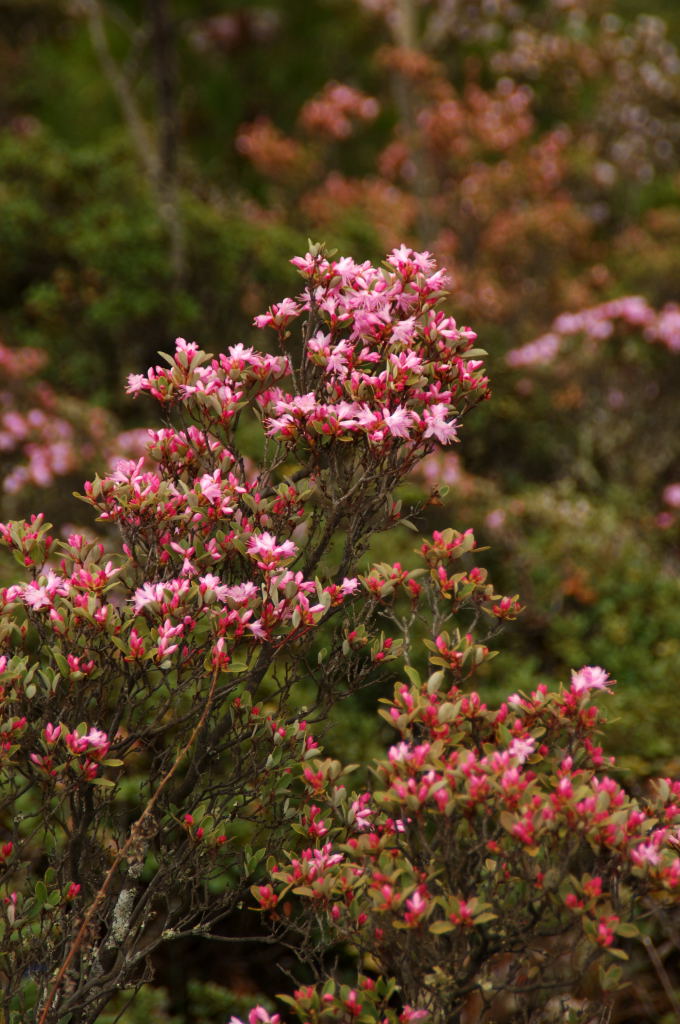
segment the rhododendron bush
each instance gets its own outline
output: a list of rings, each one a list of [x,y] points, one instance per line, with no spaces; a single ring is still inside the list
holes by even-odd
[[[0,341],[0,367],[3,375],[2,410],[0,417],[0,469],[2,477],[3,508],[19,492],[32,488],[46,488],[53,484],[56,479],[73,473],[109,452],[115,435],[115,419],[105,411],[57,393],[40,375],[47,361],[45,353],[32,347],[13,348]]]
[[[542,683],[529,695],[515,693],[494,710],[466,687],[470,674],[449,666],[422,680],[412,668],[382,713],[401,736],[376,765],[373,789],[347,794],[338,761],[311,760],[304,773],[308,803],[297,830],[311,844],[270,865],[270,882],[252,888],[257,902],[279,923],[287,894],[297,895],[304,909],[301,934],[313,949],[321,941],[349,940],[375,969],[398,980],[400,995],[432,1021],[480,1020],[503,1011],[505,1019],[531,1019],[531,1009],[543,1010],[550,993],[577,992],[585,972],[597,962],[602,989],[615,988],[621,978],[622,940],[638,933],[630,918],[657,900],[677,902],[680,862],[672,841],[680,815],[680,782],[660,781],[655,800],[645,805],[631,799],[610,774],[613,764],[596,741],[598,712],[590,697],[614,683],[601,668],[587,667],[572,673],[570,685],[552,692]],[[302,989],[291,1002],[314,1020],[323,1020],[323,997]],[[572,1005],[592,1017],[593,1005],[583,1000]],[[360,982],[356,1003],[365,1001]]]
[[[380,605],[399,587],[415,602],[420,589],[411,573],[380,565],[361,578],[358,563],[373,534],[400,521],[394,490],[413,465],[437,443],[454,441],[460,419],[487,394],[487,381],[470,332],[436,309],[447,280],[430,258],[404,249],[392,253],[384,270],[314,253],[298,261],[306,289],[297,300],[285,299],[257,322],[274,330],[281,355],[235,345],[216,359],[181,339],[167,366],[130,379],[131,393],[148,391],[160,402],[167,425],[151,434],[147,460],[121,461],[113,472],[86,485],[85,496],[103,523],[119,528],[123,547],[111,550],[76,533],[58,541],[40,515],[1,526],[2,541],[28,576],[2,591],[3,802],[9,822],[2,859],[7,908],[2,969],[7,1006],[25,1015],[30,998],[46,1021],[74,1012],[93,1020],[112,990],[143,977],[146,959],[165,934],[207,929],[240,899],[242,881],[286,828],[294,766],[315,746],[305,721],[317,719],[340,697],[360,687],[399,651],[400,641],[377,628]],[[262,427],[258,467],[238,448],[241,424],[254,414]],[[61,978],[54,977],[89,906],[89,924]],[[494,613],[489,586],[479,579],[469,589]],[[204,894],[220,877],[225,895]],[[295,320],[302,325],[300,342],[289,337]],[[139,803],[153,799],[141,817]]]
[[[526,1010],[528,990],[565,992],[587,962],[617,955],[634,919],[678,895],[680,861],[673,847],[680,818],[678,784],[663,780],[647,801],[633,801],[614,778],[596,739],[592,694],[611,685],[603,668],[575,671],[569,688],[516,695],[492,711],[469,689],[498,624],[519,614],[519,598],[495,594],[484,570],[470,562],[476,545],[472,531],[440,530],[418,544],[419,568],[369,560],[371,537],[409,521],[398,487],[422,459],[457,440],[464,418],[490,392],[475,334],[439,309],[448,281],[429,254],[396,248],[381,268],[331,256],[318,246],[293,262],[305,281],[300,295],[282,300],[256,319],[277,351],[234,344],[215,357],[180,338],[165,363],[130,377],[128,390],[159,402],[164,426],[149,432],[148,452],[85,484],[84,499],[121,544],[53,534],[41,515],[0,525],[0,540],[21,567],[22,578],[2,590],[0,676],[2,762],[0,965],[5,1019],[9,1022],[94,1022],[115,994],[152,977],[151,955],[164,941],[215,934],[224,918],[253,893],[275,924],[301,928],[313,981],[288,998],[302,1020],[454,1020],[474,997],[485,1002],[505,990]],[[391,679],[399,661],[411,683],[399,684],[386,716],[401,737],[376,769],[377,786],[348,795],[340,763],[323,759],[317,738],[335,703],[372,682]],[[356,986],[325,974],[323,953],[348,940],[366,958]],[[412,663],[428,659],[436,671],[423,683]],[[605,966],[601,983],[613,987],[618,975]],[[299,916],[284,896],[290,889],[301,903]],[[251,1021],[277,1019],[255,1006]]]

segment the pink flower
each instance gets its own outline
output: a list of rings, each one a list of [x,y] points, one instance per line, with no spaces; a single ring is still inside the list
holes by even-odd
[[[259,1006],[250,1011],[249,1016],[249,1024],[280,1024],[280,1015],[275,1013],[272,1017],[263,1007]]]
[[[680,483],[673,483],[666,487],[663,492],[663,499],[666,504],[673,508],[680,508]]]
[[[575,694],[579,695],[590,690],[603,690],[607,692],[611,692],[607,684],[615,682],[604,669],[598,667],[586,666],[577,672],[572,670],[571,685],[571,691]]]
[[[390,434],[395,437],[409,438],[409,428],[414,418],[413,413],[403,408],[399,407],[392,413],[384,415],[384,421]]]
[[[630,857],[633,862],[639,865],[645,864],[658,865],[661,858],[659,846],[653,842],[648,843],[641,843],[630,853]]]
[[[233,601],[237,604],[244,604],[258,596],[259,591],[256,585],[249,581],[244,583],[226,587],[222,590],[220,590],[220,594],[224,593],[225,597]]]
[[[137,588],[133,597],[134,610],[137,615],[145,608],[151,604],[160,603],[163,599],[165,595],[165,589],[163,584],[144,583],[141,588]]]
[[[404,916],[406,923],[412,926],[417,926],[429,907],[429,903],[418,888],[410,898],[406,900],[406,912]]]
[[[20,593],[24,603],[35,610],[39,610],[46,607],[52,607],[55,596],[60,595],[65,595],[69,593],[69,586],[67,581],[50,570],[38,580],[21,586]]]
[[[517,738],[512,741],[508,749],[511,756],[519,759],[522,764],[534,751],[537,743],[533,737],[526,737],[524,738]]]
[[[448,444],[449,442],[457,440],[457,421],[453,420],[447,422],[445,418],[449,411],[449,407],[445,404],[441,403],[436,403],[423,412],[423,419],[426,425],[426,429],[424,435],[425,438],[434,436],[443,444]]]
[[[399,1024],[414,1024],[416,1022],[425,1020],[429,1015],[427,1011],[421,1010],[415,1010],[407,1004],[404,1008],[399,1018]]]
[[[110,742],[106,733],[95,728],[91,728],[84,738],[89,746],[89,753],[98,758],[102,758],[106,756],[110,747]]]
[[[45,741],[49,744],[56,742],[59,738],[61,734],[61,726],[59,725],[55,727],[52,723],[47,723],[47,724],[44,730],[44,735]]]
[[[288,540],[278,545],[276,538],[267,532],[249,538],[247,548],[248,554],[255,558],[260,568],[267,568],[278,563],[281,559],[293,557],[297,553],[297,548],[293,541]]]
[[[129,394],[137,394],[146,388],[147,384],[147,377],[143,374],[129,374],[128,379],[128,385],[126,391]]]

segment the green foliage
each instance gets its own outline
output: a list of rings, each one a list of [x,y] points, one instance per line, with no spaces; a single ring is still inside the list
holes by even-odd
[[[486,529],[491,549],[487,559],[501,588],[511,582],[521,593],[526,611],[501,637],[502,659],[496,663],[494,694],[531,685],[531,680],[556,675],[565,679],[572,665],[603,664],[620,683],[611,701],[606,745],[620,765],[642,775],[677,772],[678,764],[675,739],[680,723],[677,695],[677,663],[680,650],[680,585],[673,564],[665,561],[663,537],[650,518],[640,518],[625,491],[589,499],[568,486],[528,489],[510,501],[501,522],[486,518],[495,526]],[[495,511],[486,498],[478,513]]]
[[[125,373],[149,364],[171,336],[200,334],[209,344],[219,346],[227,331],[231,337],[248,335],[252,314],[288,285],[294,274],[286,271],[286,258],[302,241],[291,229],[254,223],[236,204],[221,209],[186,191],[180,202],[187,242],[186,275],[180,284],[174,280],[166,234],[150,191],[121,142],[73,150],[41,127],[32,127],[27,134],[6,133],[0,140],[0,193],[4,212],[0,222],[0,245],[7,256],[0,286],[0,319],[6,339],[17,345],[32,345],[46,349],[51,357],[48,376],[58,388],[114,406]]]
[[[240,995],[220,984],[191,979],[187,982],[188,1002],[186,1013],[170,1012],[170,997],[166,989],[143,985],[136,993],[132,990],[119,993],[99,1017],[98,1024],[222,1024],[232,1015],[246,1014],[255,997],[261,1005],[271,1006],[270,1000],[256,994]]]

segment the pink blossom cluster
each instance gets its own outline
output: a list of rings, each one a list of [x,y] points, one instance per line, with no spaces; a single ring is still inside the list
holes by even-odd
[[[680,351],[680,308],[674,304],[668,304],[659,311],[654,310],[641,296],[625,296],[578,312],[561,314],[554,322],[548,333],[520,347],[510,350],[505,357],[508,365],[515,368],[552,363],[560,353],[565,338],[581,333],[593,342],[602,341],[611,337],[619,324],[642,330],[643,336],[648,341],[661,343],[673,352]]]
[[[30,760],[40,772],[52,778],[56,778],[70,768],[88,780],[94,780],[98,776],[102,762],[106,759],[111,743],[106,732],[93,727],[89,731],[75,730],[69,732],[63,723],[55,726],[49,721],[42,732],[43,753],[32,752],[29,756]],[[58,752],[56,745],[61,738],[65,747],[66,759]],[[119,764],[120,762],[113,761],[109,764]]]
[[[435,309],[448,282],[428,253],[416,253],[404,246],[388,255],[388,269],[379,270],[368,263],[358,264],[350,258],[332,260],[308,254],[293,261],[308,283],[299,303],[284,301],[256,320],[257,326],[274,328],[282,341],[292,320],[304,314],[317,316],[320,328],[307,340],[301,381],[303,393],[290,393],[274,387],[261,399],[268,435],[294,445],[300,439],[313,446],[332,439],[364,438],[368,446],[386,454],[401,446],[410,454],[418,448],[421,454],[436,441],[447,444],[457,439],[458,420],[452,414],[454,404],[479,400],[488,394],[488,382],[471,346],[476,336],[469,328],[458,327],[454,319]]]
[[[27,413],[9,409],[0,416],[0,452],[11,452],[21,449],[26,461],[12,469],[6,476],[3,483],[4,490],[8,493],[16,493],[29,484],[41,487],[48,486],[58,476],[64,475],[77,467],[79,461],[74,427],[65,420],[40,408],[32,408]]]
[[[94,456],[116,450],[119,455],[126,451],[139,455],[140,447],[139,435],[131,431],[116,436],[114,421],[101,409],[93,408],[73,399],[65,400],[56,394],[48,384],[36,376],[46,363],[46,354],[29,347],[15,349],[0,343],[0,367],[9,386],[0,393],[0,463],[3,475],[1,489],[8,494],[16,494],[29,487],[47,488],[58,478],[85,469]]]
[[[274,329],[284,350],[294,321],[303,320],[302,364],[294,369],[286,352],[276,355],[240,343],[213,357],[181,338],[165,364],[129,377],[128,392],[149,394],[161,404],[168,425],[147,433],[145,455],[115,461],[108,473],[85,484],[85,496],[103,523],[119,527],[123,551],[114,552],[76,532],[58,541],[42,517],[0,524],[0,541],[27,571],[28,578],[0,590],[0,630],[18,630],[17,653],[3,664],[2,683],[10,709],[32,693],[49,702],[63,695],[65,720],[112,678],[133,680],[176,679],[178,688],[213,672],[229,675],[250,671],[262,654],[272,657],[297,643],[363,593],[373,607],[404,594],[414,608],[423,590],[415,572],[387,564],[358,577],[312,561],[313,572],[304,571],[315,502],[344,482],[327,468],[329,457],[342,458],[361,479],[363,501],[372,500],[387,524],[400,517],[390,493],[421,455],[456,438],[460,416],[489,392],[482,364],[473,349],[474,333],[435,308],[445,294],[446,277],[428,254],[401,247],[390,254],[383,270],[316,251],[294,261],[306,282],[302,295],[277,302],[255,325]],[[43,730],[44,751],[27,750],[28,761],[51,779],[65,767],[55,753],[55,741],[82,763],[86,779],[94,779],[111,743],[103,731],[53,726],[54,710]],[[373,666],[400,655],[404,642],[347,621],[338,632],[343,657]],[[245,417],[262,431],[273,454],[269,467],[258,472],[239,451],[239,426]],[[436,586],[490,611],[494,595],[482,578],[437,579]],[[299,742],[283,721],[253,718],[276,745]],[[30,630],[47,646],[49,666],[39,666],[21,638]],[[325,835],[325,816],[310,810],[305,828],[318,839]],[[23,733],[22,716],[15,716],[6,737],[9,750]],[[250,713],[237,697],[232,712],[245,728]],[[307,467],[291,478],[278,470],[292,459]],[[367,825],[371,812],[358,803],[354,819]],[[466,536],[465,542],[451,541],[451,550],[463,554],[473,542]],[[128,440],[131,451],[140,442],[137,432]]]
[[[355,985],[339,984],[329,979],[324,985],[308,985],[294,990],[293,995],[280,997],[293,1011],[299,1021],[305,1024],[325,1024],[330,1021],[360,1021],[364,1024],[416,1024],[430,1019],[430,1014],[426,1010],[416,1009],[407,1003],[397,1010],[393,1005],[394,983],[386,983],[384,979],[375,979],[359,974]],[[280,1014],[272,1014],[262,1006],[256,1006],[248,1013],[247,1024],[282,1024]],[[228,1024],[245,1024],[242,1020],[234,1016]]]
[[[126,639],[128,660],[164,663],[173,655],[182,663],[209,653],[213,660],[225,665],[230,661],[229,651],[240,642],[266,642],[281,634],[299,634],[317,623],[331,605],[341,603],[356,592],[359,580],[347,578],[340,584],[322,585],[284,567],[298,551],[291,539],[278,543],[270,532],[257,530],[254,523],[239,524],[224,544],[211,543],[204,527],[213,521],[199,514],[193,529],[179,542],[169,527],[161,535],[161,559],[167,564],[176,563],[180,575],[136,586],[125,603],[111,601],[112,588],[120,589],[121,566],[98,560],[99,549],[84,545],[81,535],[71,535],[65,544],[43,533],[41,543],[60,556],[61,573],[51,568],[38,572],[30,582],[4,588],[0,594],[1,614],[9,617],[22,604],[32,619],[58,636],[66,638],[74,624],[87,625],[92,635],[91,646],[78,653],[76,646],[67,658],[65,671],[72,678],[104,670],[97,651],[96,635],[115,634]],[[209,570],[229,552],[240,549],[244,578],[228,584]],[[4,526],[3,539],[15,552],[36,554],[33,545],[39,530],[26,530],[22,535]],[[205,639],[198,646],[193,637],[199,634]],[[135,505],[131,500],[126,505],[127,516]]]
[[[328,1021],[348,1021],[359,1020],[367,1024],[414,1024],[431,1019],[426,1010],[418,1010],[407,1004],[400,1010],[394,1010],[385,996],[381,983],[360,975],[356,987],[347,985],[337,986],[332,981],[320,986],[308,986],[295,990],[293,996],[281,996],[282,1000],[289,1004],[298,1019],[306,1024],[324,1024]],[[277,1014],[271,1015],[264,1007],[258,1006],[249,1012],[248,1024],[280,1024],[282,1018]],[[229,1024],[243,1024],[240,1018],[232,1017]]]

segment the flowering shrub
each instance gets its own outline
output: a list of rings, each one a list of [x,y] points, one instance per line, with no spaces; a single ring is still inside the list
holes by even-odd
[[[660,902],[677,905],[680,882],[680,858],[677,853],[680,816],[680,783],[661,779],[652,800],[634,801],[610,774],[613,764],[597,743],[598,709],[590,703],[593,692],[608,692],[613,682],[602,668],[586,667],[572,674],[570,686],[554,691],[541,683],[530,695],[515,693],[494,710],[463,688],[459,672],[437,671],[424,681],[411,669],[408,684],[398,683],[383,715],[398,731],[401,738],[376,765],[372,789],[348,794],[337,761],[310,760],[305,775],[307,802],[297,828],[307,846],[270,865],[270,883],[252,887],[257,903],[279,923],[289,893],[299,898],[308,927],[302,933],[311,945],[349,940],[382,976],[395,979],[402,997],[433,1022],[486,1019],[484,1013],[504,1014],[504,1019],[531,1020],[532,1007],[543,1012],[549,992],[576,994],[584,974],[597,963],[603,989],[616,987],[623,973],[615,961],[627,959],[621,941],[639,934],[631,919]],[[313,1020],[351,1020],[351,1013],[326,1018],[319,995],[301,992],[291,1001],[301,1016],[314,1006]],[[352,996],[358,1006],[366,1001],[361,989]]]
[[[680,862],[672,847],[678,825],[678,783],[661,782],[656,799],[635,803],[608,773],[610,766],[596,742],[591,692],[610,688],[602,668],[582,668],[567,690],[516,695],[492,712],[471,689],[497,625],[520,612],[519,597],[496,595],[484,569],[469,563],[477,545],[472,531],[440,530],[418,544],[421,567],[364,560],[372,535],[407,520],[395,491],[421,460],[456,440],[465,415],[489,393],[475,333],[437,309],[448,282],[429,255],[401,246],[378,268],[328,256],[320,246],[293,261],[305,280],[301,295],[274,304],[255,324],[274,333],[279,354],[237,344],[215,357],[180,338],[165,364],[130,376],[128,391],[157,399],[166,425],[149,433],[148,453],[86,483],[84,497],[104,525],[120,530],[120,549],[74,533],[58,541],[41,516],[0,525],[0,539],[26,575],[2,591],[0,602],[0,770],[2,781],[0,972],[7,1023],[94,1022],[114,994],[150,978],[149,955],[164,941],[197,935],[207,938],[251,890],[278,930],[298,919],[315,980],[287,998],[302,1021],[449,1021],[477,998],[485,1005],[505,991],[527,1010],[544,983],[564,993],[587,963],[614,954],[648,900],[677,899]],[[376,768],[377,786],[348,795],[340,763],[322,758],[312,730],[337,701],[376,679],[394,659],[403,659],[410,685],[398,684],[385,716],[401,737]],[[347,939],[369,959],[355,986],[325,976],[324,951]],[[424,683],[411,663],[423,646],[435,671]],[[279,1015],[255,1006],[248,1020],[278,1024]],[[303,903],[302,917],[292,916],[289,891]],[[618,983],[610,967],[600,975],[604,988]]]
[[[263,857],[281,847],[295,813],[294,788],[316,746],[307,723],[323,718],[334,702],[380,676],[383,665],[404,650],[403,639],[380,630],[380,613],[400,601],[413,612],[435,587],[448,606],[439,623],[466,606],[473,620],[486,613],[490,622],[514,613],[480,575],[445,571],[451,560],[474,547],[472,534],[442,533],[423,549],[433,579],[427,587],[396,563],[357,571],[372,535],[403,520],[395,489],[420,458],[455,440],[463,417],[489,392],[473,333],[436,309],[447,282],[430,257],[402,248],[391,253],[384,269],[328,257],[318,248],[295,262],[305,280],[302,295],[276,304],[256,324],[273,330],[280,355],[236,345],[214,358],[181,339],[166,364],[129,378],[130,393],[150,393],[160,404],[166,426],[151,432],[146,459],[121,461],[111,472],[86,484],[84,497],[105,525],[119,528],[123,546],[110,548],[76,533],[58,541],[41,515],[0,525],[0,538],[27,578],[3,589],[0,604],[0,671],[3,852],[0,874],[5,911],[0,917],[1,1006],[10,1021],[56,1022],[71,1014],[92,1022],[115,991],[144,980],[150,953],[167,938],[209,933],[239,901]],[[471,635],[459,640],[436,636],[442,659],[474,663],[476,647]],[[252,444],[254,423],[262,439],[255,464],[239,446],[243,436]],[[296,321],[302,324],[299,343],[291,335]]]
[[[553,461],[552,471],[575,480],[587,490],[602,484],[634,487],[639,499],[644,494],[650,505],[660,503],[662,485],[679,468],[673,440],[678,430],[676,392],[678,380],[678,351],[680,347],[680,314],[677,305],[669,303],[657,311],[641,296],[625,296],[577,312],[560,314],[543,336],[509,351],[505,358],[513,373],[515,391],[523,397],[534,393],[536,407],[553,426],[538,442],[544,447],[542,458]],[[645,458],[631,458],[631,450],[638,444],[645,453]],[[560,435],[560,441],[554,445],[549,438]]]
[[[114,420],[104,410],[87,405],[81,401],[66,399],[58,395],[39,375],[46,362],[46,355],[37,349],[26,347],[15,349],[0,342],[0,363],[4,383],[0,398],[3,412],[0,416],[0,466],[2,473],[1,489],[7,495],[13,495],[27,488],[44,488],[53,484],[57,478],[81,469],[103,453],[115,435]]]

